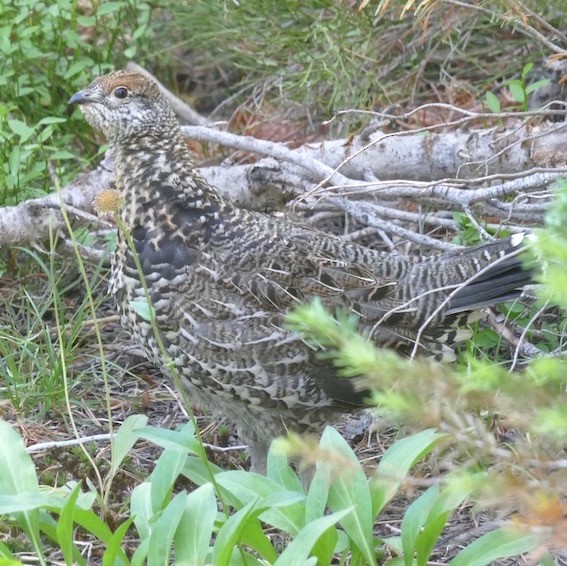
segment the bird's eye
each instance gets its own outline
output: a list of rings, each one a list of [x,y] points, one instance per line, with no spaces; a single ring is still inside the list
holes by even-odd
[[[128,95],[128,89],[124,87],[117,87],[114,92],[114,96],[117,98],[122,99],[126,98]]]

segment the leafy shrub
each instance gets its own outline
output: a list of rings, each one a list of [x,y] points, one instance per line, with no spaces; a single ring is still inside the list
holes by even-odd
[[[148,1],[120,0],[111,2],[79,3],[73,0],[58,0],[52,3],[33,0],[5,0],[0,5],[0,88],[2,95],[0,102],[0,204],[12,204],[53,190],[53,176],[58,176],[62,182],[70,180],[86,162],[73,162],[76,154],[69,151],[73,141],[77,140],[85,147],[84,155],[92,157],[99,151],[92,138],[92,133],[84,121],[73,115],[67,106],[67,101],[72,94],[87,84],[93,77],[114,67],[121,59],[133,57],[148,38],[151,10]]]

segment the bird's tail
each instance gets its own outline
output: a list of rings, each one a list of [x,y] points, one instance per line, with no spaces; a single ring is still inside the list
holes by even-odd
[[[444,255],[437,258],[442,261],[459,262],[467,266],[470,273],[460,286],[451,295],[445,315],[449,315],[474,310],[512,300],[520,296],[524,287],[533,283],[533,269],[527,265],[524,255],[526,239],[531,239],[535,236],[521,233],[506,239],[476,247],[462,252],[450,252],[451,256]]]

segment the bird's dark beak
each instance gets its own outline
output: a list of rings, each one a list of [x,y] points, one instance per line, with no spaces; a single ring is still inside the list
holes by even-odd
[[[80,91],[76,93],[69,99],[68,103],[71,104],[85,104],[92,101],[85,93],[85,91]]]

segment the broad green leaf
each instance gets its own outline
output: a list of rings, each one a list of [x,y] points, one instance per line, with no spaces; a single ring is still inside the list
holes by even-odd
[[[239,508],[252,501],[259,500],[261,506],[267,509],[261,516],[262,521],[293,535],[299,532],[305,523],[305,511],[302,502],[306,497],[301,493],[286,491],[270,478],[254,473],[236,470],[219,473],[214,477],[218,485],[222,488],[228,502]]]
[[[99,4],[96,12],[98,17],[100,17],[120,10],[124,7],[122,2],[105,2]]]
[[[34,129],[30,127],[24,122],[16,119],[12,119],[7,121],[9,127],[14,133],[20,137],[19,144],[26,142],[34,133]]]
[[[151,321],[155,319],[155,312],[153,307],[146,298],[142,298],[138,299],[134,299],[130,301],[130,305],[137,314],[143,319],[147,321]]]
[[[75,506],[74,515],[74,522],[80,526],[86,531],[92,534],[105,544],[109,544],[113,536],[112,532],[108,526],[95,512],[90,509],[85,510]],[[123,560],[126,560],[126,554],[120,549],[120,554]]]
[[[384,566],[404,566],[405,562],[403,557],[396,557],[386,561]]]
[[[300,480],[289,464],[287,457],[277,446],[277,442],[273,442],[268,453],[267,462],[267,477],[274,481],[289,491],[297,491],[302,493],[303,489]]]
[[[526,79],[528,75],[533,68],[534,67],[534,63],[532,62],[530,62],[525,64],[522,70],[522,78],[525,79]]]
[[[170,447],[165,449],[159,458],[151,475],[151,493],[152,509],[154,513],[161,511],[168,502],[172,492],[175,483],[186,461],[187,457],[186,451],[179,447]]]
[[[332,564],[334,555],[337,550],[337,546],[339,538],[338,532],[336,526],[330,528],[324,532],[313,546],[311,552],[313,556],[317,558],[317,564]]]
[[[550,83],[550,79],[542,79],[532,83],[526,87],[526,94],[530,94],[542,87],[546,86]]]
[[[308,490],[305,515],[307,522],[317,519],[324,515],[327,504],[329,491],[331,480],[331,466],[328,462],[320,461],[316,465],[316,470]]]
[[[253,528],[253,523],[258,523],[257,516],[263,509],[257,507],[257,501],[252,501],[229,517],[219,531],[217,535],[213,549],[213,558],[212,563],[216,566],[229,566],[231,557],[235,546],[240,542],[243,531],[249,528]]]
[[[18,565],[22,564],[16,560],[10,550],[4,542],[0,541],[0,558],[3,562],[0,561],[0,566],[3,564],[6,566]]]
[[[147,562],[147,556],[149,551],[150,543],[150,539],[148,538],[141,541],[141,543],[137,546],[131,559],[131,566],[146,566]]]
[[[64,150],[58,150],[50,154],[50,159],[55,160],[73,159],[77,158],[77,155],[68,151]]]
[[[143,428],[138,431],[140,438],[146,439],[163,448],[175,447],[182,448],[188,452],[204,457],[205,455],[201,445],[195,435],[195,431],[193,423],[189,421],[180,430],[170,430],[157,427],[149,426]]]
[[[39,484],[37,478],[36,471],[32,459],[26,452],[23,441],[11,425],[5,421],[0,419],[0,471],[0,495],[6,494],[11,495],[34,492],[39,490]]]
[[[267,566],[266,561],[260,559],[254,556],[240,548],[235,548],[231,557],[230,562],[230,566]]]
[[[328,499],[329,507],[336,512],[349,508],[353,511],[341,519],[340,524],[369,564],[375,564],[375,555],[373,539],[373,528],[372,499],[368,481],[358,459],[345,439],[333,427],[326,427],[321,438],[320,445],[323,450],[337,455],[336,467],[334,466],[331,457],[332,480],[330,485]]]
[[[208,553],[217,512],[217,504],[212,484],[207,483],[187,495],[185,502],[185,507],[174,538],[175,557],[178,564],[190,564],[194,566],[205,565]]]
[[[505,527],[489,532],[473,542],[463,550],[450,562],[450,566],[487,566],[497,560],[519,555],[531,551],[536,548],[541,541],[540,537],[529,534],[523,530],[510,527]]]
[[[472,484],[465,482],[465,484],[459,483],[451,484],[444,488],[437,497],[416,540],[414,548],[417,556],[418,565],[425,566],[436,543],[448,520],[455,509],[459,507],[462,503],[470,494],[472,490]]]
[[[135,443],[139,438],[139,430],[146,426],[148,420],[146,416],[142,415],[130,415],[123,423],[120,427],[112,443],[112,461],[110,473],[113,477],[118,470],[124,459],[133,447]]]
[[[152,509],[151,488],[152,490],[150,481],[146,481],[134,487],[130,499],[130,514],[134,519],[134,523],[142,540],[149,540],[151,532],[151,520],[154,514]]]
[[[47,510],[42,508],[39,512],[40,521],[39,519],[40,530],[42,534],[42,540],[46,537],[50,539],[56,544],[58,544],[57,523],[52,515]],[[69,564],[77,564],[77,566],[83,566],[86,564],[85,560],[81,555],[78,548],[73,547],[73,551],[72,562]]]
[[[133,522],[134,518],[130,517],[119,526],[113,534],[110,540],[108,541],[107,546],[102,559],[102,566],[120,566],[129,564],[122,549],[122,542],[128,530]]]
[[[68,119],[55,116],[49,116],[42,119],[38,122],[38,125],[46,125],[58,123],[63,123],[67,121],[67,120]]]
[[[76,502],[80,492],[81,483],[77,484],[69,496],[60,514],[57,524],[57,541],[67,564],[73,564],[74,548],[73,538],[74,532],[74,511],[76,506]]]
[[[372,495],[373,513],[374,519],[381,512],[385,505],[397,492],[402,482],[410,470],[417,461],[432,450],[439,440],[447,435],[436,432],[434,429],[427,429],[418,433],[396,441],[383,455],[374,475],[370,481],[370,486]]]
[[[352,510],[350,509],[344,509],[313,521],[307,524],[281,554],[274,564],[274,566],[303,566],[308,563],[314,563],[313,561],[309,562],[307,561],[314,545],[327,530],[333,528],[335,524],[345,518]]]
[[[186,492],[181,492],[175,496],[159,516],[157,520],[153,524],[147,558],[147,566],[162,566],[170,563],[171,549],[175,534],[184,511],[185,510]]]
[[[15,514],[21,512],[36,510],[42,507],[52,507],[57,510],[60,510],[64,504],[64,498],[51,494],[40,492],[34,492],[30,493],[21,493],[13,495],[0,495],[0,514]]]
[[[223,472],[221,468],[210,462],[204,461],[200,458],[195,456],[188,456],[181,474],[197,485],[203,485],[211,481],[211,477]]]
[[[259,521],[252,521],[247,524],[247,528],[243,530],[240,541],[243,546],[251,548],[260,556],[269,564],[272,564],[277,558],[277,554],[264,530],[262,523]],[[230,565],[233,565],[235,552],[233,554]],[[242,551],[237,554],[243,555]],[[247,559],[249,556],[247,553],[246,555]]]
[[[413,560],[416,542],[426,521],[430,511],[434,504],[439,494],[439,490],[438,486],[432,486],[409,506],[405,512],[401,525],[401,530],[402,548],[406,566],[411,566]]]
[[[39,486],[35,469],[32,459],[26,452],[23,441],[10,424],[0,418],[0,477],[0,495],[28,495],[36,493],[39,495]],[[12,513],[15,519],[31,540],[38,555],[43,556],[39,530],[39,512],[36,508],[32,510]]]
[[[396,554],[403,556],[403,549],[402,540],[401,536],[393,536],[382,539],[382,542],[395,551]],[[404,562],[403,557],[402,560],[402,565]]]
[[[524,104],[526,97],[526,92],[523,85],[520,81],[511,81],[508,85],[511,94],[514,100],[519,103]]]
[[[487,105],[490,110],[494,113],[500,113],[501,109],[500,101],[499,100],[492,92],[488,91],[486,94],[485,99]]]

